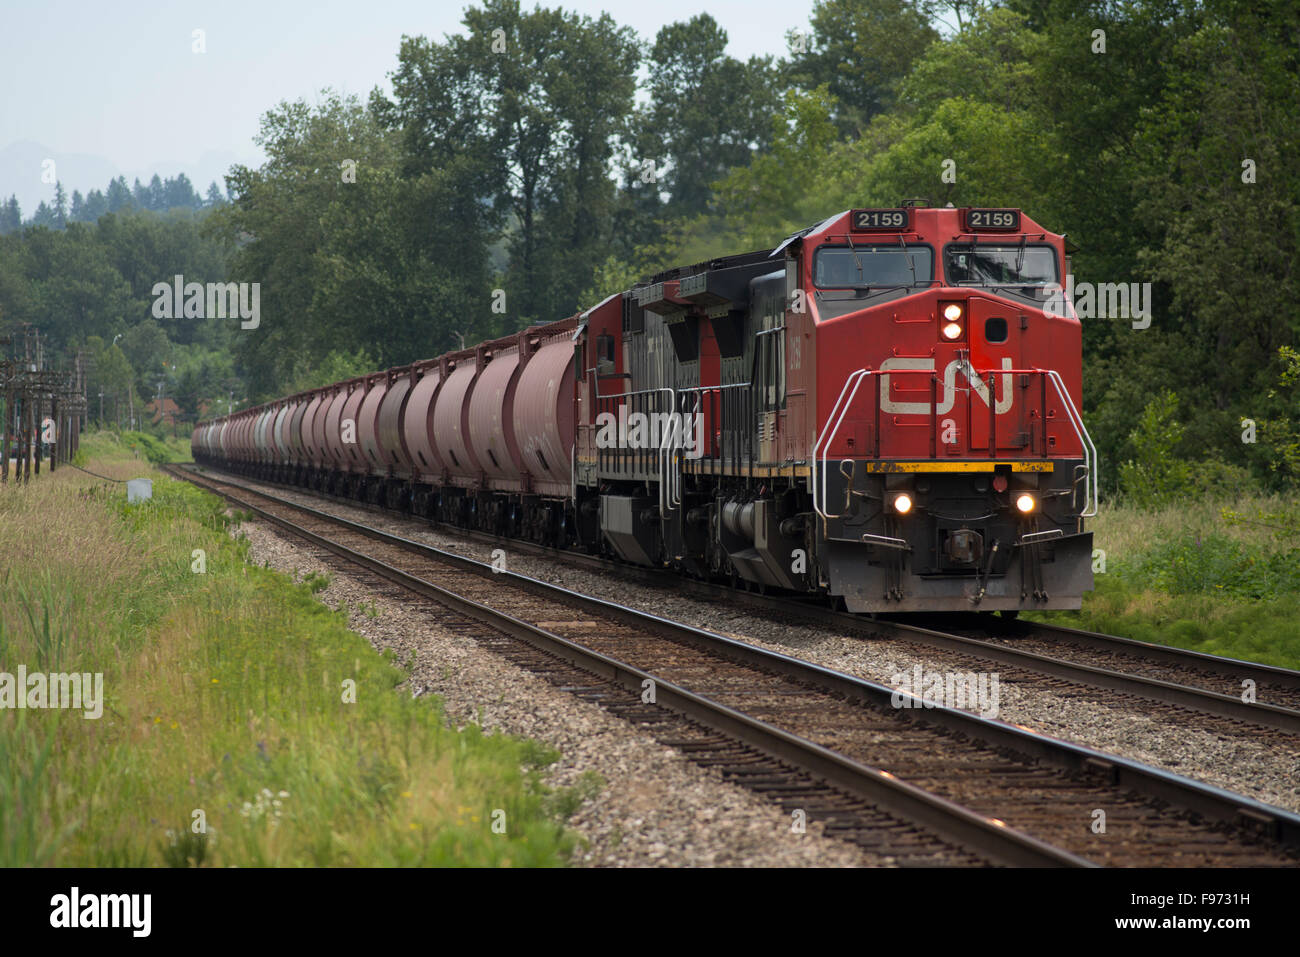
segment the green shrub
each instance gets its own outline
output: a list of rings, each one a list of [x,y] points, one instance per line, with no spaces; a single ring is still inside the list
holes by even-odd
[[[1140,507],[1159,507],[1191,491],[1191,472],[1189,464],[1176,456],[1175,451],[1183,435],[1184,428],[1175,418],[1179,398],[1171,391],[1165,391],[1148,403],[1144,409],[1138,425],[1128,438],[1136,455],[1119,467],[1119,485],[1125,499]]]
[[[1174,596],[1216,593],[1234,598],[1250,600],[1272,600],[1296,589],[1296,582],[1300,580],[1300,547],[1273,552],[1217,534],[1202,538],[1190,536],[1156,545],[1133,562],[1117,565],[1117,573],[1127,576],[1131,584],[1148,587]]]
[[[130,449],[139,451],[141,456],[152,464],[162,464],[171,460],[171,455],[163,440],[147,433],[141,432],[124,432],[122,436],[123,443]]]

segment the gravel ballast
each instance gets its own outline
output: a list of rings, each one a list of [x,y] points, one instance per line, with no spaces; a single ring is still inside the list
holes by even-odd
[[[547,770],[546,785],[556,788],[574,786],[590,771],[604,781],[597,794],[585,800],[568,823],[582,837],[572,863],[583,866],[736,866],[803,867],[891,866],[892,860],[823,835],[820,824],[809,820],[804,834],[793,831],[791,816],[774,804],[724,780],[719,773],[696,764],[594,704],[561,691],[467,638],[440,627],[410,601],[388,599],[352,576],[329,568],[305,545],[258,521],[241,523],[237,532],[250,542],[250,560],[301,579],[313,573],[329,574],[331,583],[316,596],[333,609],[347,604],[351,629],[365,636],[377,650],[391,648],[410,676],[404,688],[415,694],[438,694],[450,719],[461,726],[474,721],[486,730],[541,740],[560,752],[562,758]]]
[[[925,671],[970,671],[971,659],[896,641],[874,641],[853,635],[836,634],[823,626],[807,626],[772,620],[737,605],[697,599],[676,592],[619,578],[615,569],[608,574],[567,565],[557,560],[513,551],[507,546],[480,543],[409,518],[354,506],[279,486],[249,483],[282,497],[367,525],[483,561],[491,561],[494,549],[503,548],[509,570],[775,650],[873,681],[897,686],[896,675],[910,675],[918,664]],[[1032,679],[1020,680],[1003,675],[999,683],[998,718],[1059,738],[1154,765],[1294,811],[1300,811],[1300,743],[1281,747],[1169,721],[1167,713],[1132,699],[1097,700],[1098,692],[1076,695],[1046,688]]]

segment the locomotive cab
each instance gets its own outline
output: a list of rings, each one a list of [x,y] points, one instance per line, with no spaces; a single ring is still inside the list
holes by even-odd
[[[827,221],[801,238],[816,339],[818,433],[812,454],[812,501],[821,532],[819,558],[828,589],[854,611],[949,611],[1078,608],[1091,580],[1091,535],[1083,525],[1096,506],[1096,455],[1079,414],[1081,326],[1060,293],[1065,263],[1064,238],[1047,232],[1017,210],[900,208],[895,210],[853,210]]]

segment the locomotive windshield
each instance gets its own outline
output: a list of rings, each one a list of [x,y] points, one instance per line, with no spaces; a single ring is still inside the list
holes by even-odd
[[[948,284],[954,286],[967,285],[990,286],[1044,287],[1057,283],[1056,252],[1048,245],[1019,245],[963,244],[949,246],[945,251],[945,272]]]
[[[822,246],[816,252],[814,263],[814,283],[820,289],[854,289],[908,286],[928,286],[933,278],[933,251],[929,246],[915,245],[901,246],[897,244],[855,244],[851,246]]]

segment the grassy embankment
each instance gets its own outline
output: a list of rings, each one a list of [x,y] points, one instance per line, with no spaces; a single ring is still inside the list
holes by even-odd
[[[91,721],[75,710],[0,710],[0,865],[330,865],[381,864],[552,865],[565,861],[572,839],[561,822],[576,804],[573,792],[548,792],[537,772],[557,756],[535,743],[448,727],[434,698],[413,699],[399,687],[403,674],[312,595],[323,583],[294,584],[285,575],[245,564],[246,546],[227,535],[228,520],[216,498],[155,471],[110,435],[86,441],[86,467],[115,478],[153,477],[155,499],[148,505],[126,506],[124,485],[107,485],[71,468],[0,492],[0,672],[104,672],[103,716]],[[206,571],[194,572],[195,549],[205,552]],[[355,682],[355,703],[345,702],[346,681]],[[201,810],[207,832],[194,832]]]
[[[1027,616],[1067,625],[1293,668],[1300,668],[1300,503],[1294,498],[1251,496],[1231,502],[1191,501],[1157,510],[1104,506],[1092,525],[1095,547],[1105,551],[1105,572],[1095,575],[1096,591],[1085,597],[1082,612]]]

